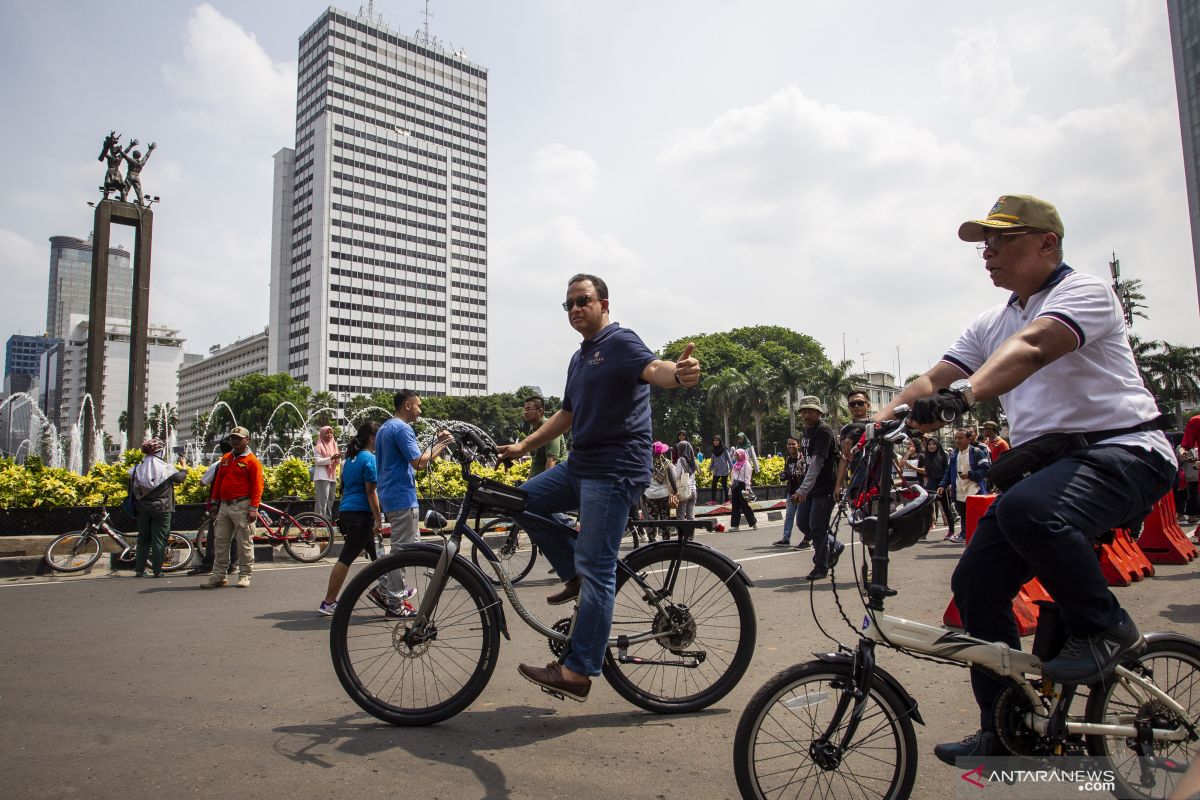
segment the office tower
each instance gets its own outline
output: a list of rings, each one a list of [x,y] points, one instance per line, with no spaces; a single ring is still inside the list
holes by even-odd
[[[406,387],[428,395],[481,394],[487,391],[487,71],[425,36],[412,38],[390,31],[376,19],[329,9],[300,37],[295,148],[282,148],[275,157],[268,372],[286,371],[316,390],[329,390],[338,397]]]
[[[1192,0],[1168,0],[1167,4],[1172,46],[1183,145],[1185,176],[1189,208],[1189,215],[1198,303],[1200,303],[1200,161],[1200,49],[1200,4]]]
[[[11,391],[25,391],[32,385],[32,381],[14,380],[19,376],[36,376],[39,371],[40,356],[61,340],[47,336],[34,336],[14,334],[6,341],[4,375],[6,383],[5,394]],[[20,385],[20,388],[9,389],[11,379],[11,385]]]
[[[46,329],[49,336],[65,339],[71,331],[70,320],[72,315],[88,316],[91,281],[92,239],[83,240],[67,236],[50,237],[51,246]],[[120,248],[110,248],[107,296],[107,317],[129,320],[132,316],[133,272],[128,251]]]
[[[197,435],[195,424],[199,414],[209,413],[218,395],[232,380],[252,374],[267,374],[268,330],[264,330],[238,340],[228,346],[213,346],[205,357],[187,355],[178,372],[178,403],[180,442],[190,440]],[[223,428],[219,433],[223,434],[230,424],[227,417],[222,417]],[[210,434],[219,432],[213,429]]]

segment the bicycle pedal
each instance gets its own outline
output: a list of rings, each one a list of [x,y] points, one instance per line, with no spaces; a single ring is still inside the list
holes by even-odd
[[[539,686],[543,692],[547,694],[552,696],[561,701],[564,701],[568,698],[562,693],[544,686]]]

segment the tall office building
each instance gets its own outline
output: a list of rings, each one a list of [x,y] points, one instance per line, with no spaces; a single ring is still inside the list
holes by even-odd
[[[6,341],[4,375],[6,380],[14,376],[34,376],[38,374],[41,354],[48,350],[61,340],[47,336],[33,336],[18,334],[14,334]]]
[[[428,395],[481,394],[487,391],[487,71],[424,37],[414,39],[390,31],[376,19],[329,9],[300,37],[295,148],[282,148],[275,158],[268,372],[288,372],[314,389],[341,396],[408,387]]]
[[[199,415],[211,410],[220,392],[226,388],[232,380],[252,374],[267,374],[268,330],[264,331],[242,338],[227,346],[212,346],[207,356],[186,356],[178,372],[178,404],[180,440],[190,440],[198,434],[195,425]],[[224,433],[224,429],[217,431],[215,428],[207,433]],[[228,424],[228,419],[223,417],[222,422]]]
[[[1184,156],[1184,162],[1197,289],[1197,300],[1200,305],[1200,159],[1200,70],[1200,4],[1192,0],[1168,0],[1167,5],[1171,36]]]
[[[92,240],[90,234],[87,240],[66,236],[55,236],[50,238],[51,247],[46,328],[48,336],[65,339],[71,331],[70,319],[72,315],[89,315],[91,278]],[[132,318],[133,272],[128,251],[120,248],[110,248],[108,258],[109,269],[106,316],[120,319]]]

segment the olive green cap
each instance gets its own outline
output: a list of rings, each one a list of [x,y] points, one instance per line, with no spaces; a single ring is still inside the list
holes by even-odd
[[[1064,234],[1064,227],[1056,208],[1050,203],[1030,195],[1004,195],[999,198],[989,212],[986,219],[966,221],[959,227],[958,234],[960,239],[967,242],[981,242],[992,233],[1017,228],[1030,228],[1055,233],[1061,239]]]

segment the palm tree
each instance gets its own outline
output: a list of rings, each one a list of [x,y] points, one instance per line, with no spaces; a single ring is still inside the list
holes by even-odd
[[[178,410],[176,406],[165,402],[151,407],[146,418],[146,428],[156,436],[161,429],[164,439],[169,436],[171,431],[178,429]]]
[[[785,360],[777,366],[774,373],[776,379],[774,387],[776,391],[785,395],[789,423],[788,434],[795,434],[796,430],[795,405],[795,398],[798,393],[802,393],[810,381],[812,372],[811,368],[796,360]]]
[[[1156,340],[1144,340],[1135,335],[1129,334],[1129,341],[1138,371],[1147,390],[1157,397],[1162,394],[1162,389],[1158,382],[1157,377],[1151,366],[1154,362],[1155,353],[1165,346],[1163,342]]]
[[[1145,295],[1141,290],[1142,284],[1142,279],[1129,279],[1127,280],[1118,280],[1116,288],[1118,297],[1125,312],[1128,324],[1132,325],[1133,316],[1145,319],[1149,318],[1141,309],[1148,308]]]
[[[756,452],[762,452],[761,437],[762,419],[776,407],[778,400],[775,388],[779,380],[774,370],[765,366],[757,366],[751,370],[743,384],[737,399],[737,405],[753,417],[755,428],[755,444]]]
[[[857,388],[863,376],[853,372],[854,362],[848,359],[835,364],[818,366],[814,373],[814,393],[824,401],[832,424],[835,429],[840,425],[842,402],[846,394]]]
[[[740,372],[736,368],[728,367],[719,373],[709,376],[704,383],[706,394],[706,401],[708,408],[721,414],[723,425],[723,441],[728,447],[729,441],[729,416],[735,405],[745,380]]]
[[[1183,416],[1182,409],[1184,401],[1195,401],[1200,395],[1200,384],[1197,380],[1197,376],[1200,372],[1200,347],[1177,345],[1160,342],[1161,352],[1149,357],[1147,367],[1153,374],[1162,390],[1161,397],[1162,402],[1173,407],[1178,419],[1182,420]]]

